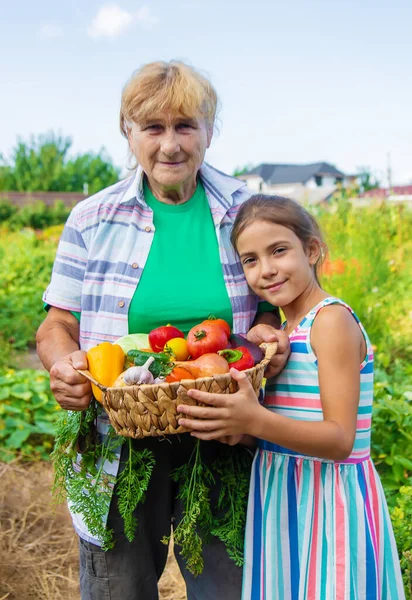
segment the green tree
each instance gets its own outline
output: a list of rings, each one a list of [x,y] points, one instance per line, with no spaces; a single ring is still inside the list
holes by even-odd
[[[373,189],[380,188],[380,182],[372,173],[370,168],[364,166],[362,167],[358,167],[357,172],[358,172],[359,184],[360,191],[363,192]]]
[[[80,155],[75,158],[68,161],[65,171],[65,183],[66,191],[86,191],[87,194],[93,194],[102,189],[118,181],[119,175],[119,169],[114,166],[103,148],[98,155],[90,153]]]
[[[248,163],[242,167],[238,166],[239,167],[235,167],[233,174],[234,177],[239,177],[237,176],[242,175],[248,172],[254,168],[254,165],[250,163]]]
[[[9,163],[0,154],[0,190],[7,191],[26,191],[85,192],[91,194],[118,181],[120,170],[114,166],[112,162],[103,149],[97,154],[89,153],[72,158],[67,157],[72,144],[72,138],[51,133],[31,137],[29,142],[19,138],[16,146],[12,152]]]

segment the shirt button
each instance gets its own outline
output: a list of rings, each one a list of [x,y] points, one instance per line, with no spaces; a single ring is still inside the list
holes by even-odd
[[[133,270],[134,269],[137,269],[138,267],[138,263],[134,262],[132,265]]]
[[[119,301],[118,304],[119,307],[122,308],[125,306],[125,302],[123,301]]]
[[[146,232],[150,232],[151,231],[151,227],[150,226],[146,226],[145,229]]]

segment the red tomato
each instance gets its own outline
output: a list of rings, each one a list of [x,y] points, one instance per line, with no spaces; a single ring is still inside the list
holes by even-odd
[[[177,329],[177,328],[170,325],[159,327],[153,330],[149,334],[149,343],[151,347],[154,352],[162,352],[166,343],[170,340],[174,338],[184,338],[184,333]]]
[[[228,338],[231,334],[231,330],[229,325],[225,320],[218,318],[215,317],[211,315],[205,320],[202,323],[215,325],[216,326],[221,328],[226,334]]]
[[[187,337],[188,348],[191,358],[195,359],[204,354],[211,353],[216,353],[220,350],[228,348],[230,345],[228,341],[228,337],[225,332],[221,328],[211,324],[203,322],[190,330]]]

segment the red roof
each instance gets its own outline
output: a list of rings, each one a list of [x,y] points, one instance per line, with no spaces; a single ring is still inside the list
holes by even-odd
[[[412,195],[412,185],[408,185],[404,186],[394,186],[390,188],[378,188],[366,191],[360,194],[359,197],[385,198],[389,196],[408,196]]]

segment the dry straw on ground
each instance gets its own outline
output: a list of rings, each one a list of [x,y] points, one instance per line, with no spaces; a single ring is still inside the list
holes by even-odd
[[[51,505],[50,487],[52,478],[52,469],[48,463],[38,463],[26,465],[16,462],[11,464],[0,464],[0,600],[79,600],[77,539],[73,531],[69,515],[65,506],[60,506],[53,512]],[[160,600],[186,600],[185,586],[174,558],[170,554],[165,572],[159,584],[160,592]]]

